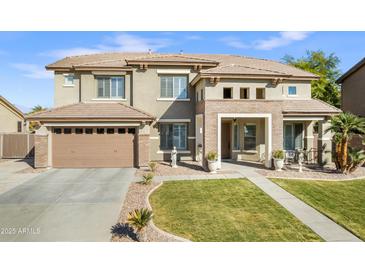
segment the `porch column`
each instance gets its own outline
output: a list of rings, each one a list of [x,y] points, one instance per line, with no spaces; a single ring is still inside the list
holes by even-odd
[[[332,133],[330,132],[325,133],[325,131],[330,125],[328,120],[324,120],[319,122],[318,133],[318,160],[319,164],[323,165],[327,165],[331,163],[332,161]]]
[[[307,159],[309,163],[313,163],[314,159],[313,143],[314,139],[313,132],[313,128],[315,121],[307,121],[305,124],[305,133],[304,142],[304,146],[307,150],[308,159]]]
[[[37,168],[44,168],[48,167],[49,161],[49,146],[48,135],[49,137],[48,131],[46,127],[42,126],[41,128],[36,131],[34,138],[34,167]]]
[[[141,124],[138,131],[137,140],[137,166],[140,167],[148,166],[149,161],[150,159],[149,155],[150,145],[149,147],[150,139],[150,126],[146,124]]]
[[[265,165],[267,168],[271,168],[271,163],[272,163],[271,159],[272,151],[272,117],[270,114],[269,116],[265,118]]]

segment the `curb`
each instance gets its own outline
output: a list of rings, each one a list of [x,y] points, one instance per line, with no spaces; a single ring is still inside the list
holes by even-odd
[[[151,228],[155,230],[159,233],[178,242],[192,242],[189,240],[184,238],[170,233],[162,230],[156,226],[153,222],[153,220],[151,220],[150,223]],[[162,180],[161,182],[149,191],[145,199],[146,199],[146,203],[149,210],[152,210],[152,207],[149,201],[149,198],[152,193],[164,184]]]

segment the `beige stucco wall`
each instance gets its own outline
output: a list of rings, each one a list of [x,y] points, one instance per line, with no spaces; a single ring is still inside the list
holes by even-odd
[[[185,69],[180,67],[150,67],[146,70],[142,70],[136,69],[133,74],[133,98],[132,102],[134,107],[141,109],[155,116],[157,120],[162,119],[186,119],[190,120],[188,123],[188,146],[187,150],[190,152],[185,152],[180,155],[185,159],[193,159],[195,151],[195,140],[191,138],[195,136],[195,89],[189,86],[188,95],[189,101],[169,100],[160,100],[160,76],[157,70],[160,69],[173,71],[177,69]],[[166,160],[170,159],[170,153],[168,150],[164,153],[160,150],[159,127],[159,122],[154,122],[151,128],[150,135],[150,156],[151,160]],[[190,71],[189,77],[188,78],[190,83],[196,74]]]
[[[22,131],[24,131],[24,127],[23,118],[9,109],[6,105],[1,102],[0,103],[0,133],[13,133],[18,131],[18,121],[22,121]]]
[[[283,100],[288,99],[292,100],[301,99],[311,99],[311,86],[310,81],[292,81],[284,82],[275,86],[272,85],[271,81],[267,80],[257,80],[235,79],[222,79],[216,84],[211,84],[210,81],[206,79],[200,82],[205,82],[205,96],[206,100],[213,99],[223,99],[223,88],[233,88],[233,99],[240,99],[240,88],[249,88],[250,99],[256,99],[256,88],[265,88],[266,98],[268,100]],[[297,96],[288,96],[288,86],[297,86]]]
[[[64,86],[64,73],[62,72],[55,72],[54,79],[54,86],[55,90],[54,95],[54,107],[57,107],[65,105],[74,104],[79,102],[79,92],[80,78],[80,74],[75,74],[74,82],[74,86]]]
[[[346,78],[342,84],[342,107],[341,105],[342,110],[348,112],[365,117],[365,66],[364,66],[352,74],[347,78]]]

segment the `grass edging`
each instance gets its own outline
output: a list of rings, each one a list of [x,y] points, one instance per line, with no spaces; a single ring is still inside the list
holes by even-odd
[[[165,231],[159,228],[154,224],[153,219],[152,219],[149,224],[151,228],[158,232],[158,233],[162,234],[167,237],[171,238],[176,241],[181,242],[191,242],[191,241],[187,239],[173,234]],[[146,204],[149,210],[152,210],[153,213],[153,209],[149,201],[150,196],[159,188],[163,185],[163,181],[161,181],[161,182],[149,191],[146,197]]]
[[[356,177],[340,179],[336,179],[320,178],[315,178],[311,177],[307,178],[308,177],[302,178],[287,177],[275,176],[267,176],[263,175],[268,179],[270,180],[273,179],[279,179],[296,180],[301,180],[318,181],[333,181],[337,180],[340,181],[345,181],[360,180],[365,179],[365,176]],[[275,181],[274,183],[276,184]]]

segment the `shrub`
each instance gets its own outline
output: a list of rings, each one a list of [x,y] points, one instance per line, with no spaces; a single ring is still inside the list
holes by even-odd
[[[210,151],[207,155],[207,160],[212,161],[216,161],[218,157],[217,152],[213,151]]]
[[[153,180],[154,176],[154,174],[152,173],[147,173],[143,175],[143,181],[140,183],[147,185],[151,184]]]
[[[284,151],[282,150],[275,150],[274,152],[273,150],[272,157],[275,159],[283,159],[285,158]]]
[[[349,173],[351,173],[355,171],[358,167],[362,166],[365,162],[365,155],[364,150],[358,149],[356,149],[349,147],[349,151],[348,153],[349,159],[349,163],[346,169]]]
[[[128,214],[127,221],[127,223],[133,227],[137,232],[141,240],[146,241],[146,239],[144,231],[148,224],[151,220],[153,215],[152,211],[146,208],[142,208],[140,209],[136,209]]]
[[[154,172],[152,173],[156,172],[157,168],[157,163],[152,161],[148,163],[149,168],[151,172]]]

